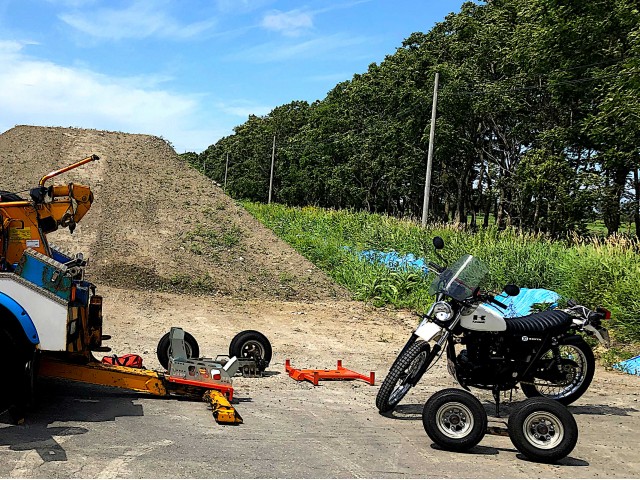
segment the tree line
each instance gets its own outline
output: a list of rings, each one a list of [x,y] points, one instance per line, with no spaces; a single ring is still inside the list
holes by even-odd
[[[609,233],[618,232],[623,221],[632,220],[640,236],[640,181],[640,8],[636,0],[490,0],[479,4],[469,2],[424,33],[412,33],[395,52],[365,72],[335,86],[324,99],[314,102],[296,101],[274,108],[268,115],[251,117],[200,154],[188,153],[183,156],[219,183],[224,181],[228,155],[227,192],[234,197],[260,201],[267,200],[273,137],[277,139],[272,198],[279,203],[363,210],[417,218],[421,215],[428,148],[434,75],[440,73],[429,218],[486,226],[491,215],[500,227],[510,226],[557,235],[570,231],[584,232],[588,223],[601,217]]]

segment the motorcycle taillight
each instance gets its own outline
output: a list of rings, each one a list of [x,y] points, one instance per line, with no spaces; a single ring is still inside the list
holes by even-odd
[[[611,318],[611,312],[605,308],[599,307],[595,310],[602,315],[602,318],[607,320]]]

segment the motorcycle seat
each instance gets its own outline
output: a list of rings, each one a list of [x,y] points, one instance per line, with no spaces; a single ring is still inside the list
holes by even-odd
[[[532,314],[524,317],[510,318],[505,319],[507,326],[507,333],[514,334],[543,334],[561,332],[569,327],[572,323],[572,318],[565,312],[558,310],[552,310]]]

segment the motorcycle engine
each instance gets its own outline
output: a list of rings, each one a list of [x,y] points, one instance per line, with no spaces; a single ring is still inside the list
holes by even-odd
[[[469,386],[481,386],[500,385],[512,382],[513,363],[510,359],[508,348],[505,344],[503,335],[487,332],[468,332],[465,336],[463,342],[467,347],[457,355],[455,369],[455,376],[461,384]]]

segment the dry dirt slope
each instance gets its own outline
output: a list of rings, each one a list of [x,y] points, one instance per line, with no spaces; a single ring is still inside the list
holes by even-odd
[[[50,241],[72,252],[82,251],[90,257],[89,275],[94,283],[142,289],[216,293],[241,298],[275,298],[307,301],[345,297],[345,292],[309,262],[280,240],[206,178],[182,162],[171,147],[159,137],[82,129],[18,126],[0,135],[0,189],[17,192],[36,185],[42,175],[96,153],[101,159],[55,178],[57,183],[76,182],[90,185],[95,195],[94,205],[72,236],[64,229],[49,235]]]

